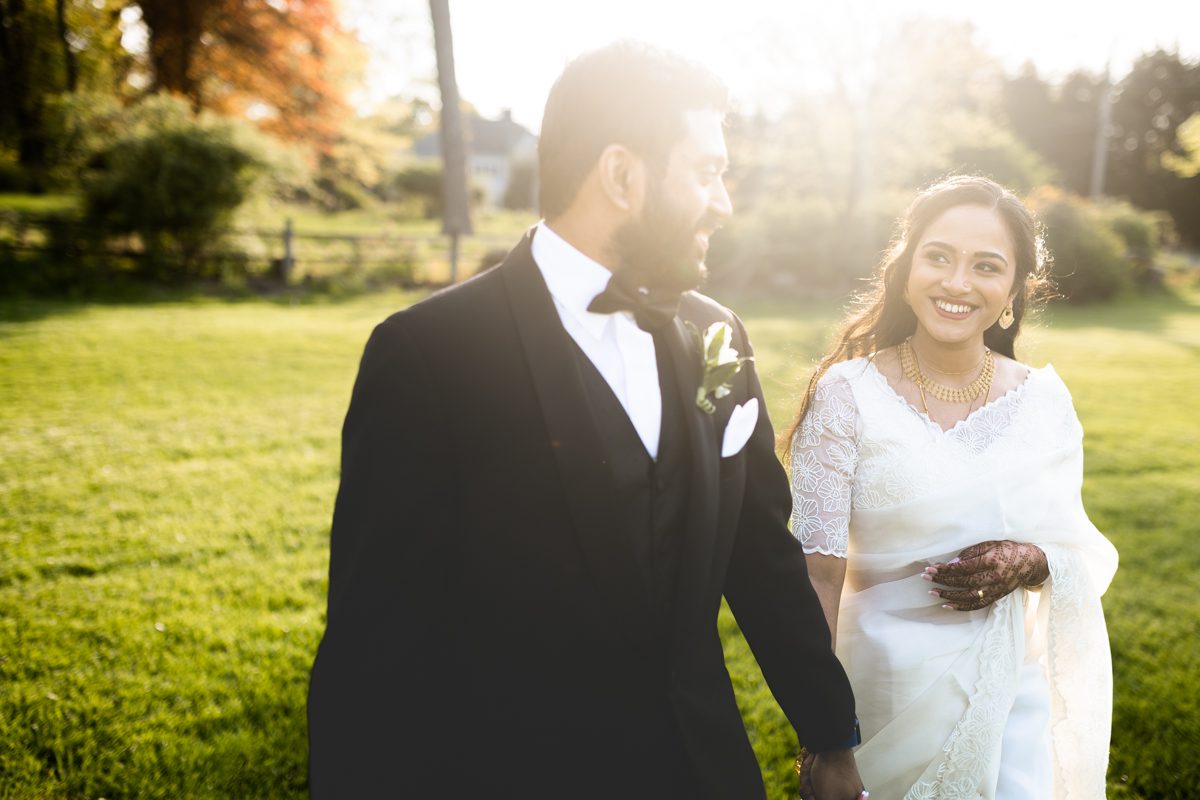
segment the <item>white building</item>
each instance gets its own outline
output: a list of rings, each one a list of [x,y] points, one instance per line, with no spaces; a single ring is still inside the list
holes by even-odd
[[[536,159],[537,138],[527,129],[513,121],[510,112],[506,110],[497,121],[486,119],[474,113],[465,114],[463,121],[470,181],[483,190],[485,204],[495,206],[502,202],[508,189],[514,167],[519,164],[532,164]],[[435,131],[414,141],[413,154],[425,158],[441,158],[440,131]]]

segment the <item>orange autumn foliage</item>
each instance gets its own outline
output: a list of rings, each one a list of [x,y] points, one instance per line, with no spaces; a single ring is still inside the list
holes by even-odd
[[[181,94],[196,108],[252,117],[266,130],[283,138],[311,143],[324,153],[331,146],[348,111],[344,89],[361,59],[356,40],[342,27],[333,0],[137,0],[150,34],[149,54],[157,88]]]

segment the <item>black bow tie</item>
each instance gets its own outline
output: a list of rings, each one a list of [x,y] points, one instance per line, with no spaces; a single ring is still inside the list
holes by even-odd
[[[588,311],[603,314],[625,311],[631,312],[639,328],[652,333],[670,323],[677,314],[681,294],[677,291],[644,287],[628,287],[620,276],[615,274],[609,281],[605,289],[592,300],[588,307]]]

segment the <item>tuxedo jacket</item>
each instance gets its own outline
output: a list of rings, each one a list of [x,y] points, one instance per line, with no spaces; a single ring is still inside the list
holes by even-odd
[[[840,748],[854,730],[853,696],[834,654],[824,615],[807,576],[804,553],[786,528],[791,499],[753,363],[745,365],[711,415],[694,402],[702,374],[701,356],[684,326],[728,322],[739,354],[752,352],[738,317],[699,293],[684,294],[678,316],[657,341],[666,345],[680,383],[679,402],[662,413],[684,417],[691,463],[684,525],[667,624],[656,618],[627,526],[622,525],[610,467],[585,391],[578,358],[530,252],[530,233],[499,266],[392,316],[377,327],[366,345],[343,430],[342,474],[332,525],[327,627],[313,667],[309,697],[310,787],[315,798],[385,797],[662,798],[681,770],[693,780],[688,797],[762,798],[763,786],[726,671],[717,620],[723,594],[799,741],[816,750]],[[761,415],[749,440],[737,454],[721,458],[722,433],[734,407],[757,397]]]

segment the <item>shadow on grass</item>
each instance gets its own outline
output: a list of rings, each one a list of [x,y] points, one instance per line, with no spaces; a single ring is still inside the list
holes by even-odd
[[[384,284],[346,285],[299,284],[288,286],[264,283],[233,286],[217,282],[197,282],[173,287],[134,283],[122,283],[97,292],[75,296],[55,298],[35,295],[0,297],[0,339],[15,333],[5,323],[29,323],[51,318],[76,316],[97,308],[120,309],[193,304],[197,305],[218,303],[227,305],[268,304],[282,307],[334,305],[354,301],[368,296],[400,292],[411,296],[413,303],[442,287],[438,285],[390,285]]]

